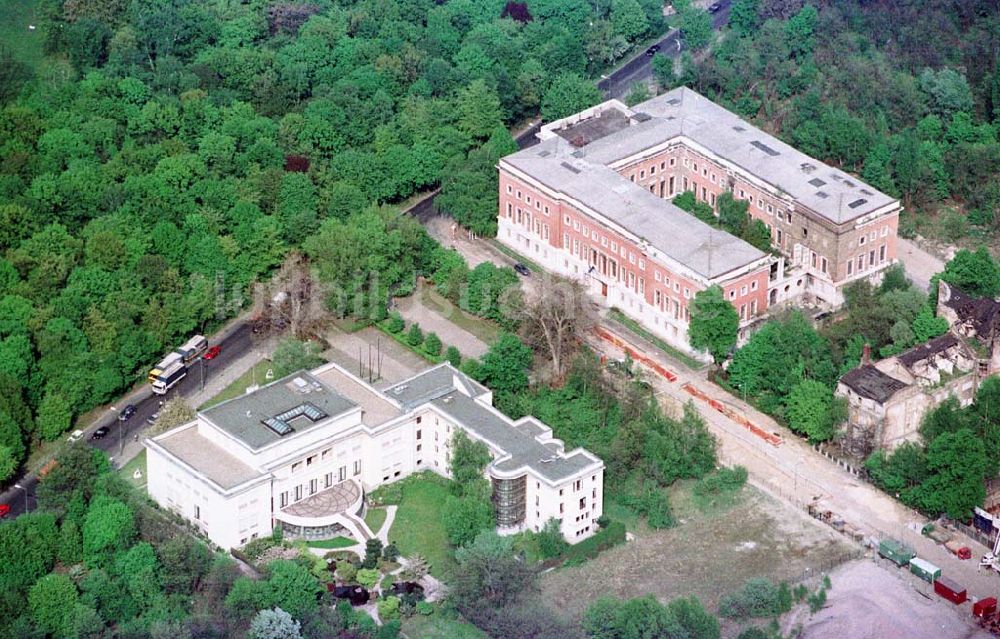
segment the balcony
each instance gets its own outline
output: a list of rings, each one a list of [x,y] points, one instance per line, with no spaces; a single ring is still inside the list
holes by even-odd
[[[313,540],[330,538],[346,531],[357,538],[362,542],[371,535],[357,515],[363,510],[363,489],[355,480],[347,480],[276,511],[273,516],[280,522],[287,535],[293,538]]]

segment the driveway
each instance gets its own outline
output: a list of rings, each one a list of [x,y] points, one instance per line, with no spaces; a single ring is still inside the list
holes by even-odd
[[[945,264],[942,260],[922,249],[913,241],[898,237],[898,257],[903,264],[907,275],[912,282],[923,291],[928,291],[931,277],[944,270]]]

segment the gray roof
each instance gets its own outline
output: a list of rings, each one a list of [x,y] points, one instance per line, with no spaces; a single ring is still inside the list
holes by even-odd
[[[337,416],[356,408],[357,404],[335,391],[307,371],[299,371],[269,384],[249,394],[228,400],[201,412],[203,416],[224,431],[241,441],[252,450],[257,450],[282,439],[280,435],[262,422],[267,419],[271,419],[305,404],[310,404],[329,417]],[[286,437],[308,430],[326,421],[325,417],[315,421],[305,415],[291,418],[288,424],[293,429]]]
[[[486,394],[489,390],[454,368],[447,363],[443,363],[420,373],[410,378],[386,387],[382,392],[389,398],[399,402],[407,411],[415,407],[452,392],[459,386],[469,395],[476,397]]]
[[[314,375],[332,388],[336,388],[339,393],[362,408],[362,423],[368,426],[376,426],[391,420],[403,414],[399,407],[387,399],[384,395],[368,386],[356,377],[331,364],[313,371]]]
[[[958,345],[959,341],[955,335],[950,332],[932,339],[925,343],[916,346],[898,355],[897,358],[904,366],[910,367],[919,362]]]
[[[459,392],[454,392],[431,402],[439,411],[452,417],[466,429],[508,455],[510,457],[493,465],[498,470],[510,473],[526,466],[539,475],[551,481],[559,481],[591,467],[603,467],[602,461],[580,450],[565,456],[557,453],[552,446],[543,444],[534,436],[517,427],[508,419],[494,409]]]
[[[897,200],[850,175],[809,156],[745,121],[735,114],[688,88],[681,87],[637,105],[632,109],[649,114],[653,119],[594,143],[597,160],[607,163],[629,156],[660,141],[680,136],[687,137],[718,156],[735,164],[762,180],[788,194],[797,201],[834,223],[841,224],[863,216]]]
[[[152,440],[184,463],[200,472],[224,490],[230,489],[249,481],[263,476],[263,474],[244,463],[223,449],[198,433],[197,427],[192,426],[174,431],[154,440]]]
[[[589,145],[585,157],[574,157],[571,144],[559,137],[552,137],[533,147],[504,158],[506,162],[554,190],[564,193],[650,244],[654,249],[710,280],[765,257],[764,253],[744,241],[699,220],[690,214],[623,177],[613,170],[594,160],[589,148],[621,135],[646,128],[650,121],[629,128]]]
[[[861,366],[850,371],[840,378],[840,382],[847,386],[860,396],[882,403],[886,401],[899,391],[907,387],[907,384],[886,374],[869,364]]]

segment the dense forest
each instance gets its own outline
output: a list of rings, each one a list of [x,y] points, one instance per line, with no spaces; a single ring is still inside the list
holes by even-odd
[[[632,43],[663,28],[659,2],[620,0],[598,7],[570,0],[506,3],[492,0],[291,2],[207,0],[102,0],[84,3],[42,0],[39,29],[48,57],[36,70],[21,62],[15,49],[0,48],[0,298],[0,480],[14,474],[32,441],[59,438],[76,416],[111,399],[141,377],[150,364],[193,332],[209,330],[244,306],[251,282],[268,274],[291,248],[301,247],[313,258],[321,275],[345,292],[368,291],[377,315],[391,291],[404,292],[416,273],[432,270],[443,257],[419,225],[391,208],[416,192],[443,185],[440,206],[485,233],[495,227],[496,159],[515,148],[507,127],[544,109],[549,113],[570,112],[594,98],[595,88],[584,78],[626,53]]]
[[[806,3],[802,0],[734,0],[728,33],[707,52],[684,56],[678,72],[663,59],[656,66],[663,84],[686,84],[761,125],[803,151],[859,175],[878,188],[903,199],[905,208],[901,234],[919,233],[954,242],[970,236],[985,237],[1000,231],[1000,152],[996,133],[1000,118],[1000,65],[996,62],[1000,43],[1000,11],[992,0],[876,0],[829,0]]]

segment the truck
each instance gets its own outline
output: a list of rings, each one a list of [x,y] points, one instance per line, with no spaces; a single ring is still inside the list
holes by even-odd
[[[187,375],[187,369],[181,361],[174,364],[162,372],[162,373],[156,380],[152,382],[152,389],[155,394],[164,395]]]
[[[148,374],[148,382],[153,383],[158,379],[160,379],[164,372],[177,363],[182,363],[183,359],[180,353],[175,352],[171,352],[153,367]]]
[[[941,569],[928,561],[918,557],[915,557],[910,560],[909,567],[911,573],[932,584],[941,574]]]
[[[914,551],[909,547],[903,543],[891,538],[887,538],[879,541],[878,554],[891,561],[900,567],[906,566],[912,558],[916,556]]]

